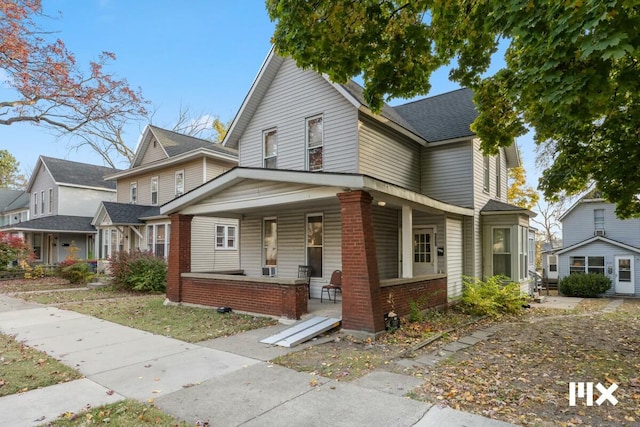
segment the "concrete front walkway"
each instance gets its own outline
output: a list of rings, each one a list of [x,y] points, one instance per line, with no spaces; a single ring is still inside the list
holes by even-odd
[[[51,421],[67,411],[77,413],[89,406],[96,406],[130,397],[146,403],[150,398],[161,409],[191,424],[201,420],[214,425],[237,426],[355,426],[359,425],[428,426],[505,426],[509,424],[446,408],[440,409],[402,396],[422,382],[416,378],[381,372],[376,372],[351,383],[339,382],[269,364],[266,360],[284,352],[299,350],[270,347],[257,341],[275,332],[280,326],[196,345],[145,332],[69,311],[27,303],[0,294],[0,333],[14,335],[19,340],[56,358],[86,375],[84,379],[0,398],[0,410],[3,425],[15,427],[37,425]]]

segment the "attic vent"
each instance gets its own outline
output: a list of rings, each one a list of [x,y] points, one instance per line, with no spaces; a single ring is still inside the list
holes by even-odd
[[[597,229],[599,230],[595,230],[595,235],[598,236],[605,236],[605,230],[603,229]]]
[[[153,140],[153,148],[156,148],[157,146],[157,141],[155,140]]]

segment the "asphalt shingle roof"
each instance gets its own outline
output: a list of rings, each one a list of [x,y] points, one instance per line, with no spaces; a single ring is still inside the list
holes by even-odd
[[[140,218],[159,215],[159,207],[155,206],[138,205],[125,203],[107,202],[102,202],[113,224],[117,224],[136,225],[145,223]]]
[[[476,134],[470,130],[470,126],[477,117],[478,113],[472,100],[473,96],[472,90],[464,88],[454,91],[393,107],[396,113],[410,123],[420,136],[430,142],[434,142],[464,137],[470,137]]]
[[[83,163],[49,157],[41,156],[42,160],[52,175],[53,179],[59,184],[68,184],[110,189],[116,189],[116,183],[112,181],[105,181],[104,176],[120,171],[113,168]]]
[[[231,149],[210,141],[190,136],[164,129],[149,124],[149,127],[170,158],[197,149],[204,148],[225,154],[234,156],[238,155],[237,150]]]
[[[497,200],[491,199],[485,205],[481,210],[481,212],[503,212],[514,211],[512,212],[521,211],[527,211],[527,209],[514,205],[502,202]]]
[[[69,232],[80,232],[95,233],[96,229],[91,225],[92,217],[71,216],[59,215],[55,215],[38,218],[12,225],[3,227],[4,228],[26,230],[33,230]]]
[[[22,190],[17,190],[1,188],[0,191],[0,212],[27,207],[29,206],[29,194]]]

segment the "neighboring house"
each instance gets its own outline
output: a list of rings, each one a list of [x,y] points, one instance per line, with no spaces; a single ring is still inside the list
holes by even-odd
[[[30,196],[29,209],[29,220],[4,227],[11,232],[22,232],[33,250],[37,263],[52,264],[62,261],[70,254],[69,250],[73,247],[78,249],[76,255],[81,258],[94,258],[96,231],[91,224],[92,217],[101,201],[115,201],[116,197],[115,183],[103,180],[106,175],[114,173],[117,169],[42,156],[40,156],[27,186],[27,192]]]
[[[610,295],[618,294],[640,296],[640,219],[619,219],[615,214],[615,204],[608,203],[595,191],[588,194],[577,202],[561,216],[563,239],[563,247],[556,251],[558,258],[558,275],[560,279],[574,273],[599,273],[608,276],[612,282],[612,288],[605,294]]]
[[[558,281],[558,258],[557,251],[563,246],[554,241],[555,245],[548,243],[544,243],[541,253],[542,260],[543,278],[548,284],[556,285]]]
[[[26,191],[10,189],[0,189],[0,227],[16,224],[29,220],[29,195]]]
[[[307,310],[306,280],[296,278],[299,264],[312,266],[310,293],[316,299],[336,268],[342,270],[342,320],[344,329],[375,335],[384,330],[384,313],[394,309],[400,315],[407,314],[412,301],[424,307],[446,304],[461,296],[463,275],[481,277],[503,274],[526,285],[528,278],[529,211],[506,203],[507,169],[521,165],[516,147],[502,148],[496,156],[482,156],[480,143],[469,127],[477,115],[470,90],[464,89],[395,107],[385,106],[380,114],[372,113],[362,95],[362,88],[354,83],[339,85],[312,71],[299,69],[292,60],[270,52],[224,139],[225,147],[239,150],[239,166],[162,206],[160,212],[171,217],[171,241],[167,296],[170,300],[211,305],[297,318]],[[245,277],[196,273],[191,267],[192,229],[197,219],[208,216],[239,217],[240,266]]]
[[[159,256],[168,256],[170,221],[168,217],[160,214],[160,206],[214,178],[237,165],[237,150],[224,147],[219,144],[149,125],[145,130],[130,168],[107,176],[108,181],[117,183],[117,199],[113,202],[103,202],[95,213],[92,223],[99,231],[98,258],[105,259],[121,250],[130,251],[134,249],[148,250]],[[211,271],[234,270],[238,268],[238,219],[211,217],[200,217],[193,223],[192,271]]]

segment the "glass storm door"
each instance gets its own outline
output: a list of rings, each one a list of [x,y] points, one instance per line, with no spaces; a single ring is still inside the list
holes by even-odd
[[[616,274],[615,281],[615,292],[622,294],[634,294],[634,265],[632,256],[616,256],[615,259]]]

